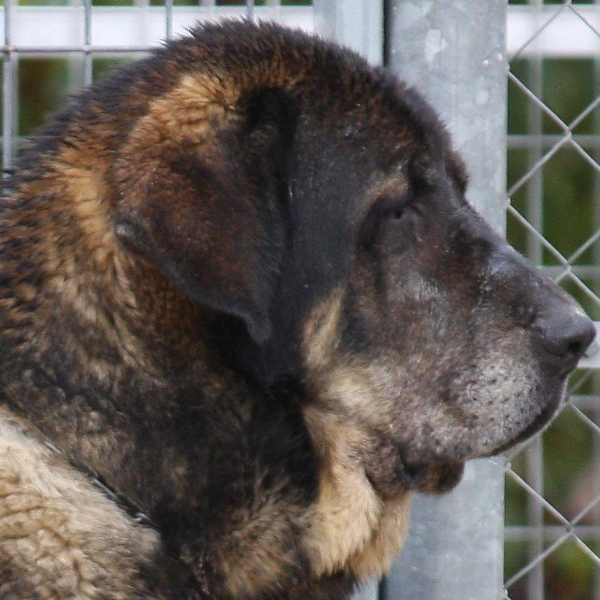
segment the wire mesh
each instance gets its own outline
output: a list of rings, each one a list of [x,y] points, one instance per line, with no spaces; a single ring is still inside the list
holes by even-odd
[[[244,16],[250,19],[271,18],[310,30],[314,28],[311,0],[10,0],[5,0],[0,15],[0,27],[3,31],[2,62],[2,166],[5,171],[10,171],[25,137],[45,120],[48,114],[60,107],[68,94],[90,84],[105,72],[124,62],[136,59],[165,40],[180,34],[199,20]]]
[[[600,3],[588,2],[527,0],[510,4],[522,27],[518,32],[513,31],[513,51],[510,58],[508,164],[510,205],[508,209],[508,237],[512,243],[578,299],[596,321],[600,316],[599,219],[600,171],[599,158],[600,94],[597,59],[600,55]],[[571,381],[569,398],[557,419],[544,434],[509,455],[506,469],[505,598],[513,600],[589,600],[600,598],[600,481],[597,468],[600,451],[598,384],[596,372],[580,369]]]

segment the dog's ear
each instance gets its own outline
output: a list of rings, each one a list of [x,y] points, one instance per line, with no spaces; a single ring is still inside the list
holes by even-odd
[[[268,93],[259,100],[255,98],[244,107],[243,118],[237,120],[235,126],[218,131],[204,144],[183,143],[164,145],[135,179],[135,189],[123,190],[116,214],[115,234],[128,248],[150,259],[175,280],[191,298],[216,311],[242,319],[256,343],[266,342],[271,333],[270,308],[284,247],[286,190],[284,157],[290,144],[288,125],[280,122],[290,117],[275,106]]]

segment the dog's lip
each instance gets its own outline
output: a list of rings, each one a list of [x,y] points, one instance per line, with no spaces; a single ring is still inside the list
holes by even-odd
[[[401,460],[401,467],[396,472],[400,480],[401,480],[410,488],[416,488],[425,481],[429,473],[430,468],[430,464],[426,463],[414,463],[412,464]]]
[[[421,461],[411,462],[407,460],[401,446],[389,443],[384,446],[386,451],[382,453],[376,451],[370,455],[364,465],[365,476],[375,491],[383,498],[390,498],[417,488],[426,481],[429,474],[429,463]]]
[[[460,480],[464,466],[464,461],[448,457],[425,460],[408,460],[402,451],[402,447],[397,445],[394,464],[389,464],[389,471],[378,472],[378,469],[370,469],[366,465],[365,474],[371,486],[382,498],[388,498],[414,491],[432,494],[438,494],[448,491],[454,487]]]
[[[558,400],[549,402],[545,406],[535,419],[525,428],[508,441],[492,450],[473,458],[485,458],[495,456],[503,453],[527,440],[531,437],[545,430],[550,424],[553,418],[563,403],[563,399],[559,397]]]
[[[429,463],[420,463],[417,467],[416,465],[410,466],[407,470],[413,473],[417,471],[420,475],[418,479],[415,478],[409,488],[427,494],[439,494],[447,492],[454,488],[461,480],[464,469],[464,461],[456,460],[444,460],[442,461],[433,461]]]

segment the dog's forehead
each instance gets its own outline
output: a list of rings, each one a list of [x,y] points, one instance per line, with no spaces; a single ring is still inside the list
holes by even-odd
[[[463,177],[461,160],[452,150],[446,140],[435,127],[413,121],[410,114],[400,108],[394,112],[387,107],[380,110],[371,104],[372,111],[345,113],[332,118],[330,127],[322,126],[315,131],[311,144],[314,149],[327,149],[323,155],[315,151],[307,159],[318,161],[328,173],[327,181],[335,181],[335,186],[328,188],[345,194],[348,209],[358,214],[380,199],[391,200],[400,200],[408,194],[417,193],[424,189],[441,191],[455,183],[462,187]]]
[[[321,148],[330,148],[328,156],[343,162],[356,173],[372,172],[375,181],[390,180],[388,187],[399,181],[408,178],[410,170],[422,180],[434,183],[443,173],[459,180],[465,179],[461,160],[453,151],[448,134],[437,114],[419,94],[388,74],[365,67],[363,72],[352,71],[340,79],[340,85],[334,101],[326,91],[329,84],[322,72],[299,87],[323,86],[324,92],[320,98],[311,93],[309,102],[303,104],[305,123]],[[348,66],[342,65],[342,71]],[[299,89],[301,95],[305,90]]]

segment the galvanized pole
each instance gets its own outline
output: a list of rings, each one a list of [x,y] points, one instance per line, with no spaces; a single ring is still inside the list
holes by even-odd
[[[387,16],[387,64],[401,78],[420,90],[441,115],[450,130],[456,148],[466,161],[470,177],[468,192],[469,199],[495,228],[503,233],[507,201],[505,176],[506,168],[506,86],[508,65],[506,51],[506,24],[507,0],[390,0]]]
[[[468,198],[490,223],[500,232],[504,231],[506,203],[505,181],[506,127],[506,82],[507,60],[505,46],[506,0],[389,0],[387,16],[387,61],[390,68],[402,78],[421,91],[442,116],[450,131],[456,148],[465,159],[470,176]],[[403,552],[384,585],[383,600],[496,600],[503,597],[503,460],[477,460],[468,465],[463,483],[449,495],[438,498],[415,497],[410,534]]]
[[[315,23],[315,30],[322,35],[331,39],[342,45],[349,47],[360,53],[373,64],[379,65],[383,62],[384,39],[384,0],[313,0]]]

